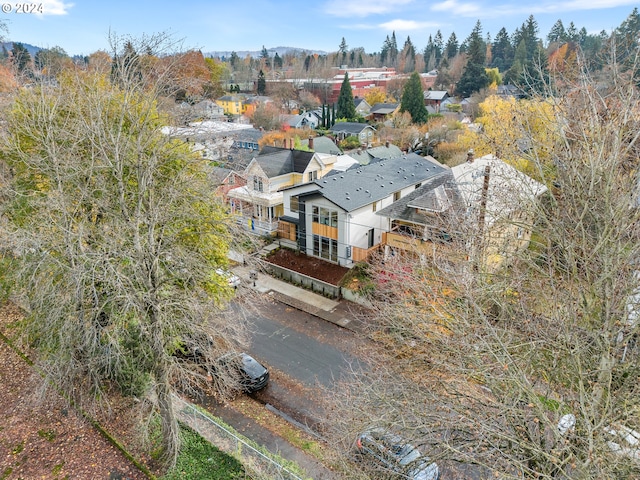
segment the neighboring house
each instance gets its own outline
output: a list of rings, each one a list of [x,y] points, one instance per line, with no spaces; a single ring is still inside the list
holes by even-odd
[[[210,100],[203,100],[193,105],[193,111],[196,116],[203,119],[210,120],[222,119],[224,116],[224,110],[221,106]]]
[[[526,247],[529,243],[532,220],[530,207],[533,200],[546,191],[546,187],[492,155],[475,159],[470,155],[467,162],[452,168],[433,178],[399,201],[379,211],[379,215],[388,219],[388,233],[384,236],[385,254],[389,255],[400,250],[418,255],[432,254],[434,250],[445,250],[448,243],[453,242],[447,252],[448,257],[473,261],[476,267],[481,266],[489,271],[495,271],[514,253]]]
[[[386,142],[384,146],[380,146],[367,148],[360,148],[346,153],[361,165],[367,165],[372,162],[377,160],[394,158],[399,157],[403,154],[402,150],[398,147],[390,142]]]
[[[504,85],[499,85],[497,88],[496,95],[503,98],[514,98],[519,99],[526,98],[526,93],[516,86],[509,84]]]
[[[243,106],[244,100],[242,97],[234,95],[226,95],[219,98],[215,102],[223,108],[225,114],[236,115],[241,115],[243,112]]]
[[[284,148],[267,146],[251,161],[242,174],[246,181],[246,185],[229,190],[227,194],[233,206],[233,211],[239,214],[242,218],[242,225],[258,234],[267,234],[274,235],[278,227],[278,219],[283,215],[283,189],[290,186],[311,182],[322,177],[331,171],[337,159],[335,155],[330,155]]]
[[[302,129],[307,128],[312,129],[316,129],[320,122],[320,117],[317,116],[317,112],[312,111],[301,114],[285,114],[280,116],[282,124],[287,126],[291,128]]]
[[[356,109],[356,113],[361,116],[364,117],[368,117],[369,113],[371,109],[371,105],[363,98],[357,97],[354,98],[354,102]]]
[[[442,102],[446,100],[449,96],[448,91],[428,90],[423,93],[426,107],[432,106],[435,112],[435,113],[439,113],[441,108]]]
[[[491,154],[474,160],[470,151],[468,161],[451,169],[464,204],[466,218],[474,219],[471,229],[475,228],[477,241],[469,253],[471,258],[476,257],[478,263],[483,265],[489,270],[495,270],[518,251],[529,245],[533,220],[531,207],[537,198],[547,191],[547,187]]]
[[[342,155],[342,150],[335,144],[334,140],[326,136],[320,136],[301,140],[301,144],[308,147],[311,150],[316,152],[337,155]]]
[[[378,103],[371,107],[369,117],[370,119],[378,122],[382,122],[393,116],[399,108],[399,103]]]
[[[388,225],[387,219],[375,214],[379,210],[385,208],[415,190],[416,186],[440,174],[447,169],[432,158],[411,154],[348,169],[343,172],[326,176],[311,183],[290,187],[283,191],[284,214],[280,220],[282,227],[279,233],[286,233],[286,238],[297,241],[299,249],[308,255],[322,258],[346,266],[366,259],[371,252],[380,246]]]
[[[370,145],[373,141],[375,136],[376,130],[375,128],[365,123],[351,122],[338,122],[331,127],[331,131],[338,141],[344,140],[346,137],[353,136],[357,137],[362,145]]]
[[[246,181],[245,178],[236,172],[228,168],[218,167],[213,167],[210,174],[212,181],[216,188],[215,191],[217,196],[221,198],[224,203],[230,203],[227,194],[231,189],[246,185]]]
[[[243,102],[242,107],[242,114],[248,117],[251,117],[259,105],[268,103],[272,102],[271,98],[267,96],[254,95],[246,98]]]

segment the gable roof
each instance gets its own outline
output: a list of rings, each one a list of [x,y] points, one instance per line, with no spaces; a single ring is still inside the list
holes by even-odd
[[[375,128],[365,123],[353,122],[338,122],[331,127],[331,131],[334,133],[360,134],[365,129],[369,128],[375,131]]]
[[[431,157],[423,157],[413,153],[407,155],[373,163],[320,179],[313,182],[319,187],[315,192],[347,212],[355,210],[387,197],[400,190],[435,177],[447,169]]]
[[[265,146],[254,160],[258,163],[268,178],[272,178],[290,173],[304,173],[315,153],[303,151],[287,149],[279,147]]]
[[[531,201],[536,197],[547,191],[547,187],[526,175],[493,155],[490,154],[456,166],[451,169],[462,198],[468,208],[476,208],[480,205],[486,169],[488,168],[489,176],[488,188],[486,192],[486,202],[485,223],[490,226],[498,217],[503,217],[520,208],[526,203]]]
[[[371,114],[386,115],[394,112],[398,108],[399,104],[397,103],[378,103],[371,107],[370,112]]]
[[[425,224],[425,212],[441,213],[449,211],[453,207],[460,204],[461,200],[454,177],[450,169],[446,169],[437,175],[427,180],[417,189],[388,206],[376,212],[377,215],[418,224]]]
[[[331,138],[324,136],[313,137],[313,151],[320,153],[323,153],[339,155],[343,153],[340,148]],[[301,144],[308,147],[309,139],[301,139]]]
[[[428,90],[424,92],[424,96],[425,100],[435,100],[433,101],[443,100],[449,96],[448,92],[446,91],[445,91]]]

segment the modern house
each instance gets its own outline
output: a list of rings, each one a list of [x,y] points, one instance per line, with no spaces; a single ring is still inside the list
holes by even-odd
[[[258,234],[264,234],[275,235],[278,228],[278,219],[283,215],[283,188],[315,181],[331,171],[337,159],[336,155],[331,155],[284,148],[267,146],[252,160],[241,175],[246,179],[246,184],[230,190],[227,193],[233,212],[240,216],[242,224],[248,229]]]
[[[384,234],[388,229],[388,219],[375,213],[408,195],[425,182],[446,172],[448,168],[440,164],[431,157],[424,157],[414,154],[408,154],[386,160],[379,161],[320,178],[310,183],[290,187],[283,190],[284,215],[280,219],[281,227],[278,235],[296,241],[299,249],[304,253],[346,266],[366,259],[371,252],[381,246]]]

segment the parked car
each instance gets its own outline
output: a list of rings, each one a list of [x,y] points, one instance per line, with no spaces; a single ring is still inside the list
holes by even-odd
[[[248,393],[254,393],[266,387],[269,379],[269,372],[267,368],[248,354],[243,353],[229,353],[219,358],[217,364],[222,366],[219,368],[234,368],[240,375],[240,382],[242,391]]]
[[[411,480],[437,480],[440,474],[438,465],[422,455],[419,450],[400,436],[381,428],[375,428],[361,433],[356,440],[356,451],[361,455],[369,457],[391,471]]]
[[[216,274],[217,274],[227,279],[228,284],[230,287],[237,288],[241,283],[241,282],[240,278],[231,272],[230,271],[219,268],[215,270]]]

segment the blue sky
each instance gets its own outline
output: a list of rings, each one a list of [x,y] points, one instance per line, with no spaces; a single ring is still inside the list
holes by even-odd
[[[69,54],[88,54],[101,49],[108,49],[107,37],[110,31],[118,35],[139,35],[166,32],[182,42],[185,49],[196,48],[204,52],[258,50],[264,47],[290,46],[313,50],[336,51],[343,36],[349,48],[363,47],[367,53],[379,51],[386,37],[394,31],[400,49],[408,36],[420,52],[426,45],[429,36],[441,31],[445,41],[453,31],[461,42],[469,35],[477,20],[481,21],[484,36],[490,32],[492,39],[503,26],[511,35],[531,14],[538,21],[540,37],[545,38],[552,25],[559,19],[567,26],[572,20],[578,29],[585,27],[589,33],[608,32],[619,25],[638,4],[638,0],[314,0],[270,0],[156,1],[38,0],[30,2],[42,6],[43,14],[16,13],[16,3],[0,2],[4,11],[12,9],[0,17],[8,24],[8,39],[47,48],[60,46]]]

